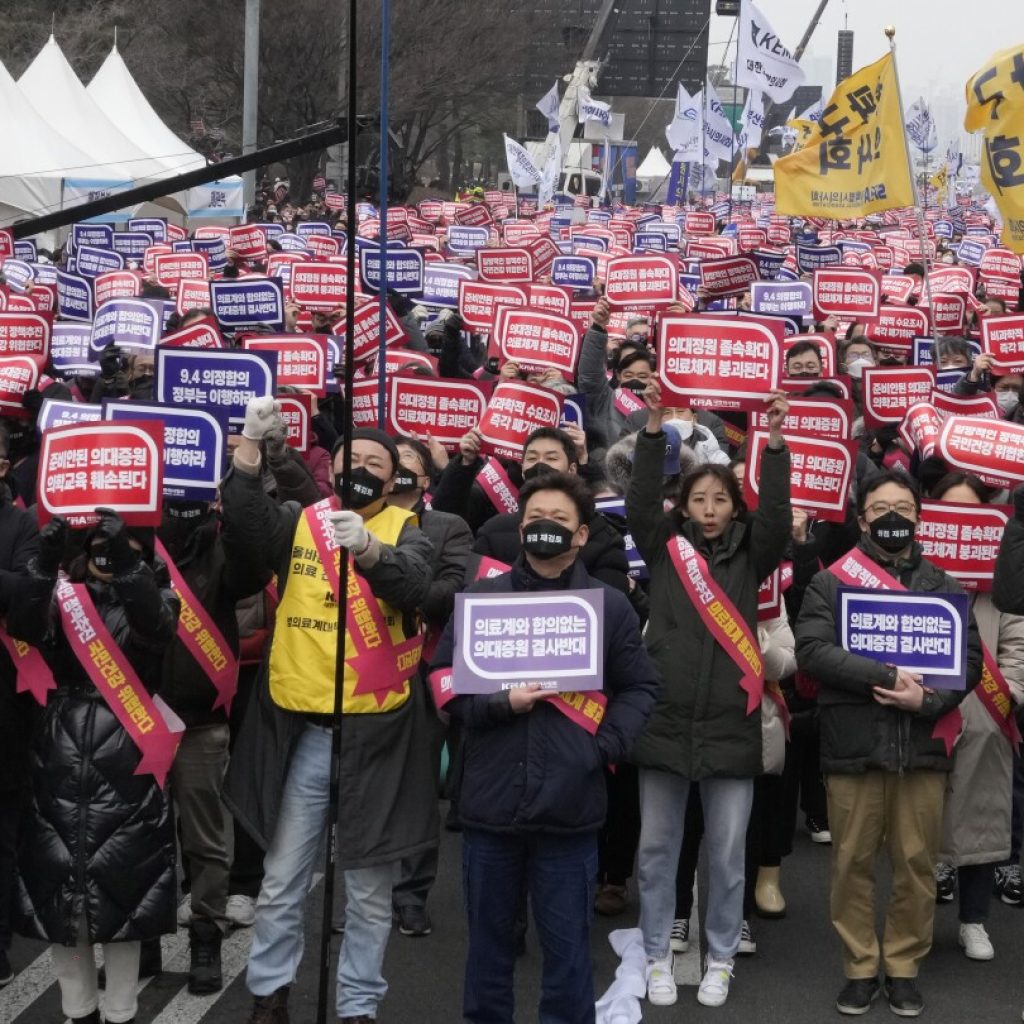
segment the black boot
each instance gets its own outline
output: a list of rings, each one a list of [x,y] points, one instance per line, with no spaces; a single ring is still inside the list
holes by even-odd
[[[141,940],[139,972],[139,979],[159,976],[162,972],[162,956],[159,938]],[[97,988],[105,989],[106,978],[105,967],[101,966],[97,974]]]
[[[93,1011],[93,1012],[85,1017],[72,1019],[70,1024],[101,1024],[101,1020],[98,1009]]]
[[[188,985],[188,991],[193,994],[208,994],[220,991],[223,987],[221,957],[222,933],[215,923],[206,919],[194,918],[189,928],[191,961]]]
[[[287,1006],[289,987],[284,985],[269,996],[255,997],[250,1016],[245,1024],[290,1024]]]

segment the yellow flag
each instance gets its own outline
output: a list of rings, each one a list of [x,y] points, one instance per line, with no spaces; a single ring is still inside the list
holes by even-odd
[[[892,53],[841,82],[801,148],[774,163],[776,206],[778,214],[847,219],[885,210],[913,206],[914,195]]]
[[[1016,253],[1024,253],[1024,44],[995,54],[966,84],[967,109],[964,124],[966,131],[983,131],[983,150],[981,158],[981,183],[994,199],[1004,221],[1002,243]]]
[[[816,122],[808,119],[794,119],[786,122],[786,127],[792,129],[796,134],[796,142],[795,149],[799,150],[808,142],[812,135],[816,126]]]

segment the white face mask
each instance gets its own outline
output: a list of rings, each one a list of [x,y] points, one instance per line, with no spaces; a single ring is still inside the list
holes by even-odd
[[[1008,415],[1014,411],[1019,403],[1020,397],[1018,392],[1011,390],[1000,390],[995,392],[996,401],[1004,415]]]
[[[847,363],[847,371],[849,375],[854,378],[861,378],[864,367],[872,367],[875,365],[873,361],[870,357],[856,357]]]
[[[693,434],[694,425],[692,420],[671,419],[665,422],[674,427],[679,433],[682,440],[685,441]]]

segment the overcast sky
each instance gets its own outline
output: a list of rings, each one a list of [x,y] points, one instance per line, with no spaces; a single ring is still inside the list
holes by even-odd
[[[820,61],[827,61],[834,76],[831,82],[814,80],[825,87],[826,98],[834,85],[837,30],[846,27],[854,31],[854,69],[861,67],[883,56],[888,45],[882,29],[891,22],[896,28],[897,57],[904,103],[908,105],[919,95],[936,100],[941,93],[953,89],[960,119],[963,114],[963,85],[991,54],[1024,41],[1024,3],[1017,0],[830,0],[809,44],[803,61],[816,70]],[[796,47],[818,5],[818,0],[758,0],[758,7],[791,51]],[[733,19],[712,16],[709,63],[719,63],[725,47],[713,45],[728,40]],[[952,98],[947,96],[946,105],[952,105]],[[949,129],[953,128],[951,111]]]

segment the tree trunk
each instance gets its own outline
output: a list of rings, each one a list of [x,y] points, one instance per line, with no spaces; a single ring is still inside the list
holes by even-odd
[[[451,164],[449,158],[448,144],[444,143],[439,148],[437,152],[436,161],[438,176],[441,188],[448,190],[452,188],[451,173]]]
[[[453,134],[452,141],[452,152],[451,169],[452,187],[457,189],[463,185],[463,163],[462,140],[461,131],[457,131]]]

